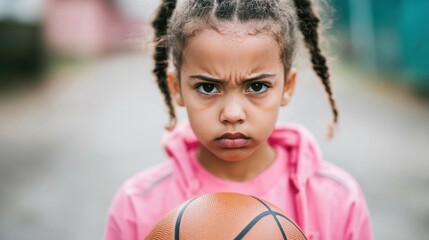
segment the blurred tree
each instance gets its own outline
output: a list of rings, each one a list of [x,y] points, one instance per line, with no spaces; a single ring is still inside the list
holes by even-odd
[[[3,89],[29,82],[33,82],[38,80],[44,65],[44,55],[41,31],[41,26],[37,24],[22,23],[10,20],[0,21],[0,89]]]
[[[429,5],[429,0],[349,0],[345,1],[339,0],[333,0],[332,2],[337,12],[337,16],[335,26],[342,31],[340,39],[346,42],[342,44],[343,48],[339,50],[342,55],[357,63],[364,68],[378,71],[387,77],[379,79],[385,79],[389,81],[396,80],[400,80],[419,92],[429,96],[429,45],[429,22],[425,19]]]
[[[429,8],[429,1],[419,0],[415,0],[413,1],[406,1],[403,3],[401,15],[399,16],[400,26],[399,30],[400,32],[401,55],[406,74],[410,77],[407,79],[409,84],[413,86],[419,93],[429,97],[429,23],[426,19]]]

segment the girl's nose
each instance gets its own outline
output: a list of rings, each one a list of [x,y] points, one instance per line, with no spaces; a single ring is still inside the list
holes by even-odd
[[[234,98],[229,98],[226,102],[221,112],[220,117],[220,121],[224,124],[232,124],[243,123],[246,119],[246,115],[240,99]]]

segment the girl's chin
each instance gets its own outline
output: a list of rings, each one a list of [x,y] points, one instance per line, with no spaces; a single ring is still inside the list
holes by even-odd
[[[239,162],[244,160],[248,158],[251,154],[252,153],[248,150],[244,150],[243,152],[243,149],[238,150],[234,150],[228,149],[229,150],[224,150],[221,152],[215,155],[220,159],[227,162]]]
[[[243,161],[249,158],[257,149],[255,146],[248,146],[241,148],[224,148],[220,147],[217,145],[213,145],[209,147],[211,148],[204,147],[200,150],[200,154],[202,154],[210,158],[214,157],[222,161],[234,163],[232,162],[238,162]]]

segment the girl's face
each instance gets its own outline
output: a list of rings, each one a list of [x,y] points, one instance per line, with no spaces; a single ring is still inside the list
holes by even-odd
[[[248,34],[249,28],[243,25],[229,26],[221,32],[213,30],[205,30],[190,39],[184,49],[179,81],[173,75],[169,75],[169,84],[172,94],[178,105],[186,107],[191,126],[200,142],[203,149],[208,151],[220,159],[227,161],[238,161],[246,159],[262,147],[269,147],[266,140],[272,132],[277,119],[279,107],[286,105],[294,87],[296,72],[292,69],[287,77],[285,75],[284,66],[281,61],[279,45],[271,35],[262,33],[254,35]]]

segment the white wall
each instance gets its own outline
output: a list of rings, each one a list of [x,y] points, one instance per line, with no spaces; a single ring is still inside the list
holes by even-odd
[[[37,21],[40,19],[42,7],[43,0],[0,0],[0,20],[8,18],[12,18],[19,21],[26,22],[32,22]]]
[[[126,13],[132,17],[135,18],[140,19],[144,19],[144,20],[151,16],[156,8],[159,4],[161,0],[115,0],[116,4]]]

